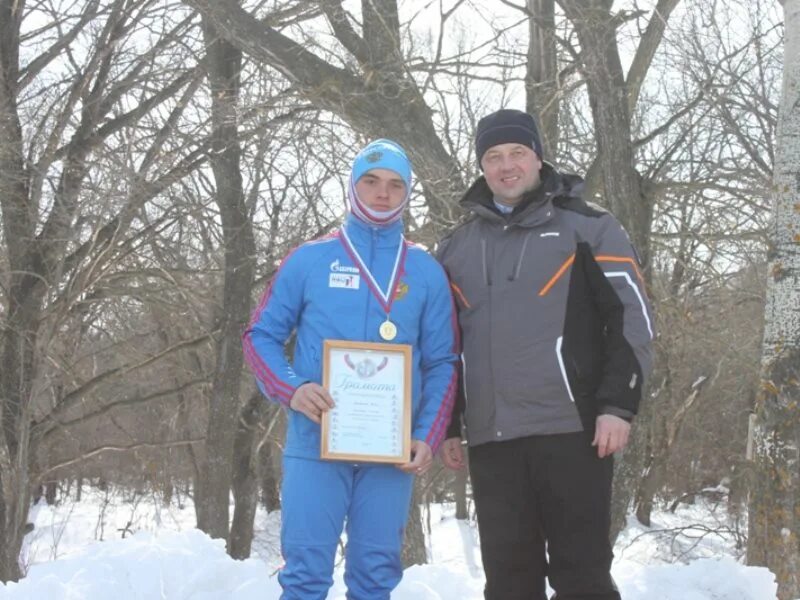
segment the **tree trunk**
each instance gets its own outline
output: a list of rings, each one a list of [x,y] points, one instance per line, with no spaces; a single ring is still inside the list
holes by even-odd
[[[653,404],[648,402],[642,405],[631,430],[629,443],[622,454],[616,453],[615,458],[611,514],[610,538],[613,543],[626,525],[627,516],[632,508],[635,492],[641,480],[644,469],[646,454],[648,450],[650,430],[648,422],[652,420]]]
[[[0,137],[0,198],[8,271],[6,277],[7,293],[0,340],[0,514],[0,582],[16,581],[21,574],[18,562],[30,500],[29,446],[29,405],[34,376],[34,354],[43,286],[39,277],[41,270],[33,252],[36,232],[34,207],[30,203],[27,187],[22,135],[17,103],[19,68],[19,31],[23,7],[5,1],[0,3]]]
[[[270,512],[281,509],[280,493],[281,473],[281,454],[279,446],[275,440],[284,438],[286,420],[284,411],[277,404],[268,405],[269,423],[265,438],[259,449],[259,466],[261,494],[261,501],[266,510]]]
[[[235,505],[230,535],[229,552],[234,559],[244,559],[250,556],[254,530],[254,522],[258,501],[258,442],[260,429],[259,425],[266,414],[264,407],[266,401],[257,390],[250,398],[242,412],[234,445],[233,480],[233,493]]]
[[[277,454],[276,450],[279,450],[275,444],[268,442],[262,445],[260,452],[260,473],[261,501],[266,510],[270,512],[281,509],[280,496],[280,460],[276,460],[275,454]]]
[[[0,582],[17,581],[21,575],[18,559],[23,541],[30,501],[30,449],[29,445],[30,427],[29,407],[33,376],[33,348],[35,337],[35,327],[25,328],[26,318],[21,318],[19,314],[31,312],[27,310],[18,310],[11,314],[11,318],[18,317],[17,323],[20,330],[15,332],[6,331],[5,342],[6,355],[3,364],[0,389],[1,414],[3,426],[0,436],[0,541]]]
[[[800,118],[800,0],[784,0],[785,38],[783,90],[779,112],[777,147],[774,172],[774,227],[771,235],[770,274],[767,283],[767,297],[762,355],[761,384],[756,403],[753,443],[754,479],[751,489],[747,564],[767,566],[777,577],[779,600],[789,600],[800,597],[800,446],[800,344],[800,317],[797,307],[800,284]]]
[[[54,481],[48,481],[45,485],[45,499],[48,506],[53,506],[57,503],[58,482]]]
[[[550,158],[556,157],[558,149],[558,117],[560,104],[556,44],[554,0],[527,0],[527,7],[532,16],[529,20],[529,43],[527,59],[527,70],[525,78],[526,100],[526,109],[529,114],[536,116],[541,131],[544,154]]]
[[[220,211],[225,251],[224,285],[220,316],[221,326],[216,348],[216,365],[210,401],[205,456],[199,489],[198,527],[213,537],[227,539],[229,531],[229,501],[231,485],[234,439],[240,403],[239,396],[243,360],[239,338],[249,316],[255,252],[252,228],[245,205],[242,187],[237,112],[242,56],[240,51],[218,36],[208,20],[202,19],[207,51],[207,67],[212,100],[212,154],[211,163],[216,185],[215,199]]]
[[[622,459],[615,464],[615,474],[619,470],[620,479],[625,481],[626,485],[635,486],[629,501],[635,507],[637,520],[648,528],[651,524],[650,516],[652,511],[653,500],[661,478],[661,473],[650,473],[654,467],[656,451],[653,446],[658,438],[655,434],[659,427],[657,422],[658,418],[656,410],[652,403],[648,403],[649,407],[645,415],[640,414],[636,419],[636,428],[633,433],[640,436],[631,440],[639,444],[631,444]],[[626,525],[628,505],[623,512],[621,506],[616,506],[612,504],[612,539],[613,541]],[[633,450],[634,456],[629,455],[629,449]],[[614,499],[621,498],[618,494]]]
[[[637,488],[636,497],[636,511],[637,519],[646,526],[650,526],[650,517],[654,502],[654,498],[658,491],[663,488],[664,480],[672,449],[686,419],[708,379],[704,378],[692,384],[691,390],[686,394],[681,403],[666,420],[659,423],[650,423],[651,442],[648,446],[649,451],[646,457],[642,478]],[[668,384],[660,389],[660,395],[665,395],[663,390],[668,389]]]
[[[467,502],[467,469],[462,469],[455,472],[455,475],[453,481],[453,491],[455,500],[456,510],[455,518],[459,520],[467,520],[469,517]]]
[[[651,527],[651,517],[655,496],[659,489],[663,488],[663,483],[666,465],[666,461],[651,454],[644,466],[644,475],[638,487],[635,504],[636,508],[636,518],[643,525]]]
[[[29,499],[26,494],[21,497],[15,495],[9,498],[4,492],[0,498],[0,547],[0,582],[18,581],[22,575],[19,563],[19,557],[24,535],[24,525],[27,521]],[[14,488],[15,473],[7,471],[0,470],[0,483],[4,490],[8,488]]]
[[[420,504],[422,500],[419,482],[420,478],[415,478],[414,489],[409,519],[405,531],[404,542],[401,555],[403,564],[405,568],[414,565],[420,565],[427,564],[427,554],[425,542],[425,537],[422,522]]]

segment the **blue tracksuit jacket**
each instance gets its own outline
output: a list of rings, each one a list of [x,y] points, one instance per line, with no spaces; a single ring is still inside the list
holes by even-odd
[[[322,383],[322,341],[328,339],[380,342],[379,327],[386,318],[386,313],[340,238],[341,231],[331,235],[299,246],[285,258],[258,306],[243,337],[245,357],[263,392],[271,399],[287,405],[298,386],[309,381]],[[391,309],[391,321],[399,328],[394,343],[411,344],[413,390],[412,438],[425,441],[435,452],[443,438],[451,417],[456,384],[457,328],[448,281],[442,267],[423,249],[406,242],[406,259]],[[372,227],[349,214],[343,227],[382,290],[386,290],[395,262],[398,244],[402,238],[402,221],[386,227]],[[318,458],[320,451],[320,427],[299,412],[290,411],[285,456]],[[287,361],[283,345],[295,329],[297,333],[293,361]]]

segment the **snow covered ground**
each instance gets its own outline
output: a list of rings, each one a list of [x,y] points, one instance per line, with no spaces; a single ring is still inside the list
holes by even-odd
[[[190,501],[181,497],[166,507],[154,496],[104,492],[85,489],[81,503],[66,502],[52,508],[40,503],[30,514],[36,528],[27,536],[23,558],[29,575],[17,584],[0,585],[0,600],[276,600],[281,593],[275,575],[280,565],[278,535],[280,514],[257,514],[254,558],[237,562],[226,556],[223,544],[194,529],[195,517]],[[722,506],[704,501],[692,506],[682,506],[674,513],[655,513],[650,529],[632,521],[617,543],[613,572],[625,600],[773,600],[776,596],[774,577],[767,569],[744,567],[738,559],[743,551],[737,547],[737,530]],[[475,524],[454,520],[452,505],[431,507],[430,564],[408,569],[392,600],[481,600],[483,579]],[[340,561],[329,600],[345,600]]]

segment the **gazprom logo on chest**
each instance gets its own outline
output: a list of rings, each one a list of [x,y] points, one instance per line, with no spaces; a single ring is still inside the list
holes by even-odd
[[[330,264],[329,288],[359,289],[360,285],[360,275],[357,267],[340,264],[339,258]]]
[[[338,258],[330,264],[330,268],[331,272],[336,273],[348,273],[359,274],[358,268],[354,266],[341,265]]]

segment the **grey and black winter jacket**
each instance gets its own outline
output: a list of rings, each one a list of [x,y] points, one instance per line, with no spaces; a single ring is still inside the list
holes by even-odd
[[[462,338],[462,381],[448,437],[459,436],[463,411],[470,446],[532,435],[593,431],[597,414],[606,413],[630,419],[637,411],[644,378],[650,373],[653,320],[636,255],[625,231],[613,215],[581,198],[582,180],[576,176],[560,174],[546,163],[541,170],[542,183],[525,197],[509,216],[502,215],[494,206],[492,193],[481,176],[460,201],[473,215],[440,243],[437,255],[449,275],[457,306]]]

